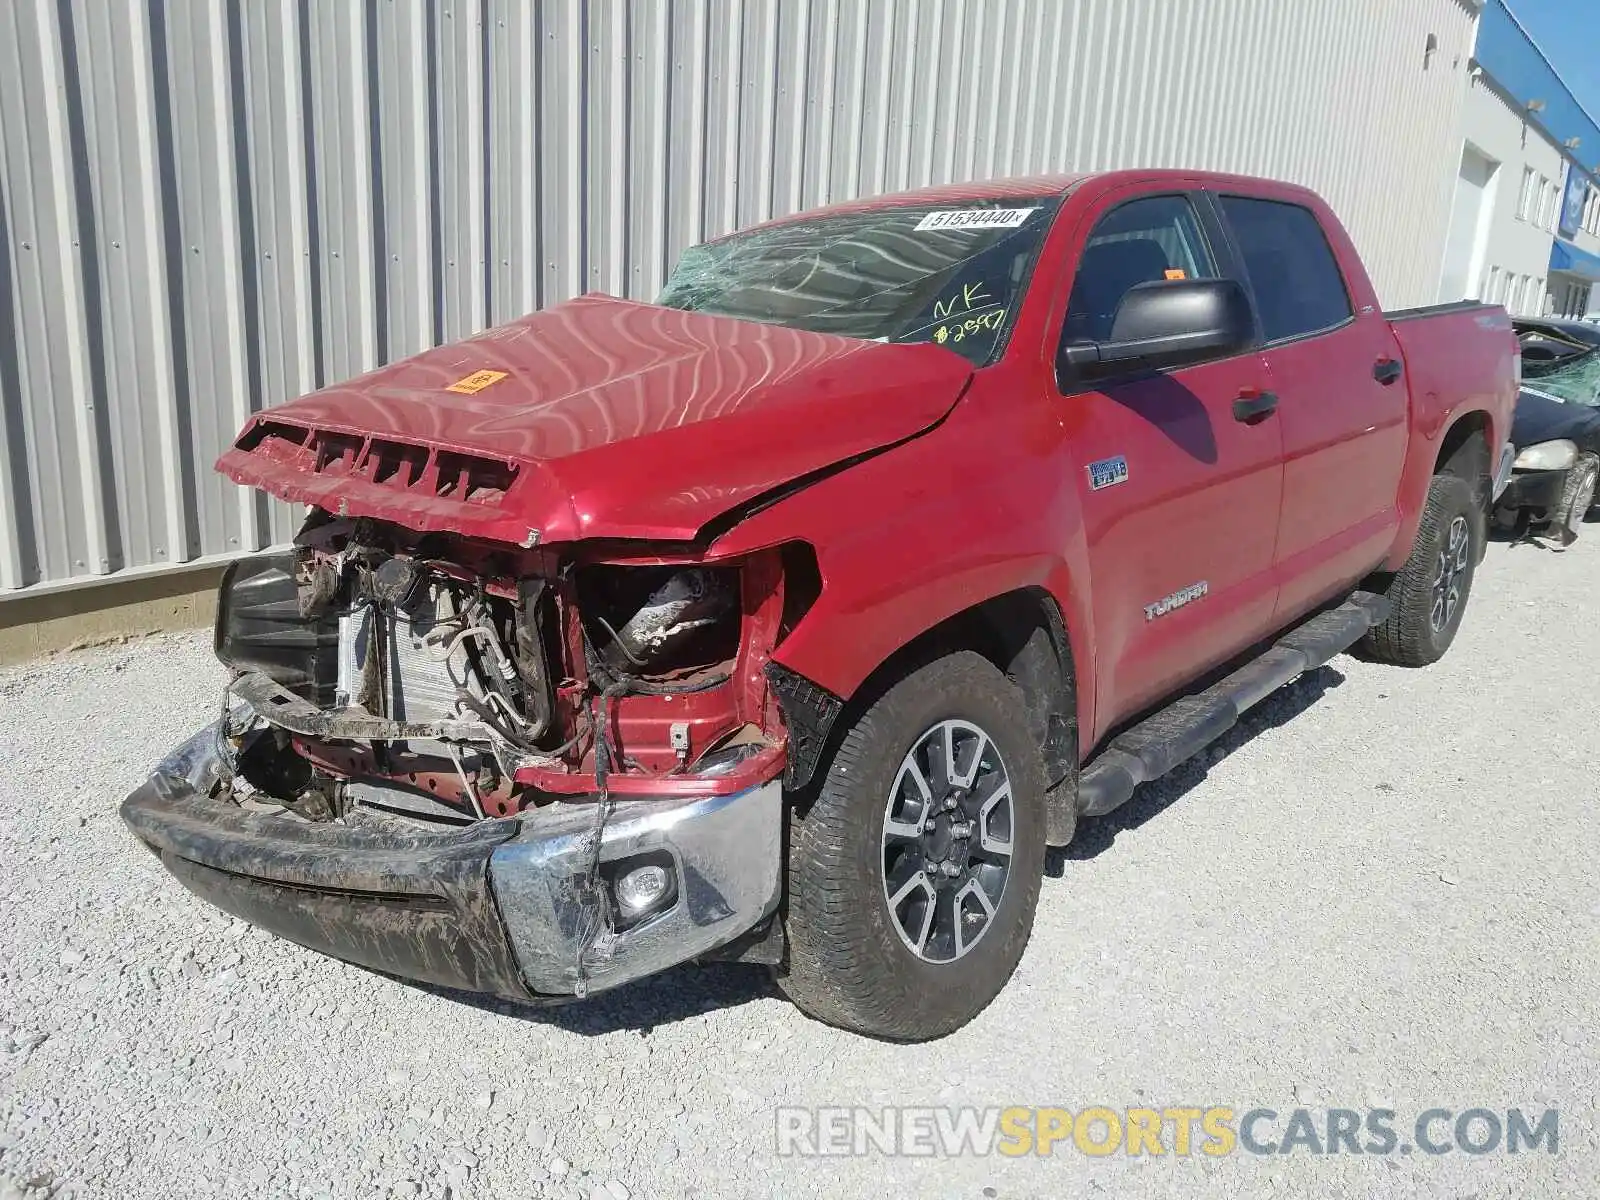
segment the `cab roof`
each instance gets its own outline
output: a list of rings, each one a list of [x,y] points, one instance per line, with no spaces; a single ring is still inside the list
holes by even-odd
[[[1049,199],[1066,196],[1086,182],[1095,179],[1109,184],[1129,182],[1193,186],[1198,182],[1213,186],[1244,186],[1256,191],[1265,187],[1285,197],[1302,197],[1308,201],[1321,201],[1313,191],[1302,186],[1281,181],[1231,173],[1171,168],[1125,168],[1112,171],[1044,174],[958,182],[866,197],[812,208],[733,230],[708,240],[714,242],[733,235],[804,220],[900,207],[947,204],[954,206],[1001,201],[1019,201]]]
[[[1062,196],[1093,175],[1089,173],[1046,174],[952,183],[866,197],[808,209],[728,232],[725,237],[803,220],[902,207],[942,204],[958,205],[1010,200],[1036,200]]]

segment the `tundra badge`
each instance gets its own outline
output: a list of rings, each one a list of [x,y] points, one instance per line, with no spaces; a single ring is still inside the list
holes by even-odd
[[[1202,580],[1177,591],[1151,604],[1146,605],[1144,609],[1147,621],[1163,616],[1194,601],[1204,597],[1208,594],[1208,583]]]
[[[1095,461],[1088,464],[1087,469],[1091,490],[1099,490],[1126,482],[1129,477],[1129,470],[1126,458],[1120,455],[1112,458]]]

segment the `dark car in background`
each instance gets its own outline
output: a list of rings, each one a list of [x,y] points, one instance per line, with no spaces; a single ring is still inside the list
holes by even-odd
[[[1496,508],[1497,525],[1514,536],[1547,536],[1567,545],[1575,539],[1581,524],[1594,507],[1597,482],[1600,478],[1600,326],[1574,321],[1549,319],[1519,320],[1514,323],[1522,350],[1523,377],[1511,435],[1517,455],[1510,481]]]
[[[1517,318],[1514,323],[1525,364],[1564,360],[1589,348],[1600,346],[1600,325],[1586,320],[1559,318]]]

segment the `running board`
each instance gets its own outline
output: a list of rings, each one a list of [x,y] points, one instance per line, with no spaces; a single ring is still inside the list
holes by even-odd
[[[1229,731],[1245,712],[1305,672],[1322,666],[1388,617],[1391,605],[1385,597],[1358,591],[1339,607],[1323,612],[1286,634],[1259,656],[1203,692],[1181,698],[1116,737],[1109,746],[1084,768],[1079,778],[1077,808],[1080,815],[1095,816],[1106,814],[1130,799],[1139,784],[1159,778]]]

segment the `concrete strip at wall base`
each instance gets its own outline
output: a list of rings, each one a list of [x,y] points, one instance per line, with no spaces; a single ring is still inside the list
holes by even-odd
[[[212,564],[192,570],[180,571],[33,596],[23,596],[0,602],[0,666],[25,662],[39,656],[156,633],[210,627],[215,617],[217,592],[225,566]]]

